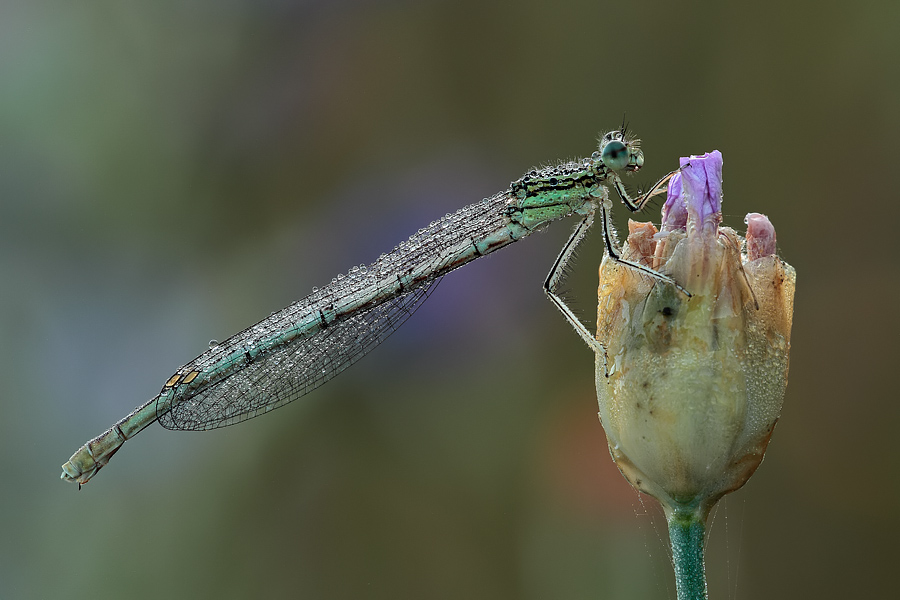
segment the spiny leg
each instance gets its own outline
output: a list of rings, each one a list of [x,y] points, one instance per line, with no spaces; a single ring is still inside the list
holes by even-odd
[[[613,240],[613,228],[610,220],[611,202],[605,188],[601,200],[592,204],[589,212],[577,226],[567,241],[545,280],[544,290],[548,297],[563,314],[586,344],[596,352],[605,351],[602,345],[557,294],[558,288],[570,260],[576,248],[593,224],[595,207],[599,206],[601,217],[601,227],[606,253],[613,261],[642,273],[655,279],[671,285],[689,297],[693,296],[672,278],[640,263],[621,258]],[[619,177],[613,173],[612,183],[623,202],[632,212],[640,211],[653,196],[666,191],[663,187],[675,174],[680,173],[680,169],[669,173],[661,179],[636,201],[631,199]]]
[[[624,184],[615,172],[611,175],[612,183],[622,201],[631,212],[637,212],[643,209],[648,201],[654,196],[665,192],[667,188],[661,187],[665,184],[675,175],[680,172],[680,168],[667,174],[653,185],[647,193],[643,194],[637,199],[632,199],[625,188]]]
[[[613,242],[612,225],[609,220],[610,216],[611,204],[608,198],[604,198],[600,206],[602,221],[601,227],[607,254],[617,263],[628,266],[655,279],[672,285],[689,297],[693,296],[689,292],[670,277],[639,263],[620,258]],[[664,185],[675,175],[679,173],[682,169],[676,169],[663,177],[652,186],[649,191],[636,200],[631,198],[625,188],[620,178],[614,174],[613,185],[622,201],[630,211],[635,212],[642,210],[650,198],[665,191]]]
[[[606,253],[611,259],[619,264],[626,266],[657,280],[671,285],[689,297],[693,297],[686,289],[669,276],[637,262],[621,258],[613,242],[613,229],[610,219],[611,202],[607,196],[602,199],[600,203],[601,224],[602,234],[604,241]]]
[[[580,320],[557,294],[559,285],[563,278],[568,264],[577,246],[591,227],[594,217],[594,208],[592,204],[590,211],[576,227],[554,263],[544,283],[544,290],[551,301],[563,314],[586,344],[596,352],[605,352],[603,347]]]
[[[603,346],[557,294],[558,288],[576,248],[593,224],[595,207],[599,206],[601,217],[601,226],[606,254],[614,261],[665,283],[672,285],[690,298],[689,292],[670,277],[639,263],[621,258],[613,240],[613,229],[610,220],[611,202],[604,189],[604,195],[597,204],[592,204],[590,211],[577,225],[554,263],[544,283],[544,290],[550,300],[563,314],[586,344],[597,353],[606,351]],[[667,180],[671,175],[660,181]]]

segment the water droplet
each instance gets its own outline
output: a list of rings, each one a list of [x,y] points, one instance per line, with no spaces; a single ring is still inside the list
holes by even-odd
[[[218,346],[219,344],[220,343],[216,340],[214,339],[209,341],[209,349],[212,349]]]

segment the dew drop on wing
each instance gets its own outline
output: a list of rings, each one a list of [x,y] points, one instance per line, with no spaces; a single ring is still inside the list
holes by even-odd
[[[172,415],[160,419],[164,427],[179,429],[210,429],[242,421],[292,401],[322,384],[352,364],[382,341],[411,315],[413,311],[430,293],[441,278],[428,282],[421,282],[401,295],[370,310],[344,320],[309,337],[294,337],[296,341],[260,354],[235,377],[210,381],[203,391],[191,399],[191,407],[184,404],[176,407]],[[366,297],[378,288],[372,287],[366,293],[362,286],[387,286],[392,288],[396,273],[420,267],[426,272],[445,260],[447,245],[458,243],[464,237],[462,230],[453,240],[443,239],[413,239],[402,242],[393,253],[383,256],[378,263],[368,268],[372,275],[363,277],[353,273],[318,293],[317,297],[288,309],[291,319],[302,319],[314,305],[329,301],[343,304],[348,295],[357,300]],[[247,332],[242,338],[244,350],[255,350],[258,342],[272,334],[279,334],[287,323],[272,322]],[[467,211],[477,220],[482,211],[480,205],[471,205]],[[465,231],[473,229],[475,224],[471,219],[462,226]],[[457,221],[466,217],[459,213],[452,213]],[[261,385],[264,380],[267,384],[264,398]],[[487,225],[497,226],[492,220]],[[361,264],[356,273],[366,266]]]

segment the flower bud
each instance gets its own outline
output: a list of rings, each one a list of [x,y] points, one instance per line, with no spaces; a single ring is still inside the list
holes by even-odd
[[[787,379],[795,277],[795,270],[775,255],[775,230],[764,214],[748,214],[746,241],[729,227],[721,227],[722,155],[717,151],[705,155],[681,159],[682,171],[671,180],[659,233],[651,223],[629,223],[629,235],[622,257],[670,276],[687,290],[690,295],[607,258],[601,263],[597,338],[607,351],[597,357],[596,381],[600,413],[612,456],[622,473],[634,487],[657,498],[668,512],[687,510],[706,512],[721,496],[742,487],[760,463],[780,413]]]

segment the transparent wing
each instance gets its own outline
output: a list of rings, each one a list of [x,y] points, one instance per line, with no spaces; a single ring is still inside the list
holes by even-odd
[[[176,404],[169,410],[158,415],[159,422],[169,430],[208,430],[233,424],[252,418],[293,401],[323,384],[353,364],[384,340],[409,318],[418,307],[433,291],[441,278],[426,282],[388,301],[330,324],[309,337],[297,339],[272,350],[232,375],[204,388],[194,395]]]
[[[185,365],[167,381],[156,403],[156,413],[161,424],[168,429],[197,430],[210,429],[237,423],[293,401],[341,372],[377,345],[405,321],[432,290],[441,276],[482,255],[479,244],[487,253],[515,240],[508,234],[510,196],[504,192],[465,207],[434,222],[419,231],[367,267],[361,265],[335,278],[332,282],[213,347]]]

